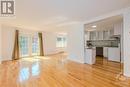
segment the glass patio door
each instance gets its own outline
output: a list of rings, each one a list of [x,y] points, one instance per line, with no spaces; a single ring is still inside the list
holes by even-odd
[[[20,50],[20,57],[27,57],[32,56],[36,56],[40,54],[39,46],[39,42],[38,35],[37,33],[33,34],[20,34],[19,38]]]
[[[25,57],[29,56],[29,40],[30,40],[28,35],[20,35],[19,38],[20,52],[20,57]]]

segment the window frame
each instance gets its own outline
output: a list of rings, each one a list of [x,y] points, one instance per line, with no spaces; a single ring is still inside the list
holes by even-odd
[[[23,55],[21,54],[21,48],[20,48],[20,45],[19,45],[19,53],[20,53],[20,58],[24,58],[24,57],[37,56],[40,54],[40,50],[39,50],[39,53],[34,53],[32,52],[32,48],[34,48],[32,46],[33,37],[35,34],[38,34],[38,33],[32,33],[30,34],[30,33],[29,34],[28,33],[27,34],[26,33],[21,33],[19,34],[19,44],[20,44],[20,36],[25,36],[25,37],[28,37],[28,55]],[[38,47],[39,47],[39,43],[38,43]],[[39,39],[39,38],[38,38]],[[39,40],[38,41],[39,41]]]
[[[57,35],[56,40],[56,48],[66,48],[67,46],[67,39],[66,35]],[[61,38],[61,43],[59,41],[58,43],[58,38]],[[60,44],[59,43],[63,45],[57,46]],[[64,41],[65,38],[65,43]]]
[[[36,56],[40,55],[40,50],[39,41],[38,33],[36,33],[32,35],[31,38],[31,54],[32,56]],[[33,48],[32,43],[33,45],[32,41],[33,43],[33,38],[35,35],[36,34],[37,34],[38,44],[38,49],[39,51],[37,53],[33,53]]]

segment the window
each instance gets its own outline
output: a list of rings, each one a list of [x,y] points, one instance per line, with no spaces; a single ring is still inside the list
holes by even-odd
[[[39,55],[39,43],[38,34],[35,34],[32,38],[32,55]]]
[[[22,36],[21,35],[19,39],[20,47],[20,56],[22,57],[29,56],[29,38],[27,36],[23,35]]]
[[[56,42],[56,47],[66,47],[67,45],[67,41],[65,36],[58,36]]]
[[[20,50],[20,57],[25,57],[30,56],[39,55],[39,43],[38,34],[36,33],[34,34],[20,34],[19,38]]]

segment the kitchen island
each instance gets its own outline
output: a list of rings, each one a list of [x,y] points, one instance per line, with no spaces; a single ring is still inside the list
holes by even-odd
[[[90,48],[86,48],[85,51],[85,63],[90,64],[90,65],[95,64],[96,60],[96,48],[94,47]]]

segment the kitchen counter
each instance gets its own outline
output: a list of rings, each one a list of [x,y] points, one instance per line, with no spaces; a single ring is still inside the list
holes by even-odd
[[[86,48],[85,53],[85,63],[90,64],[90,65],[95,64],[96,58],[96,49],[94,48]]]
[[[114,48],[118,48],[118,46],[94,46],[92,47],[85,47],[85,49],[93,49],[97,47],[107,47]]]
[[[108,60],[119,62],[120,62],[120,48],[109,47],[108,50]]]

